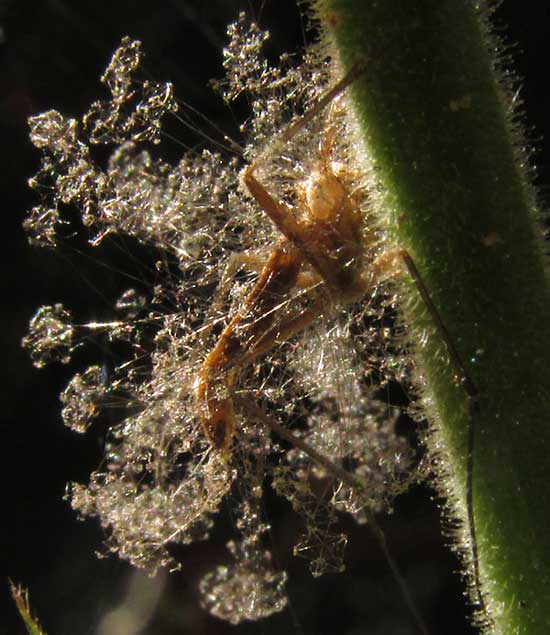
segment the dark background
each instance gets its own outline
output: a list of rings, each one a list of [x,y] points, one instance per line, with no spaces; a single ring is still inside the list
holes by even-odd
[[[288,567],[291,609],[266,621],[233,627],[210,617],[199,608],[195,584],[207,567],[221,560],[231,518],[222,518],[212,540],[185,553],[183,572],[148,582],[114,557],[96,559],[104,535],[95,521],[79,522],[63,497],[66,481],[84,481],[101,459],[101,434],[77,435],[64,428],[60,418],[59,393],[73,373],[68,368],[56,366],[38,372],[19,345],[36,307],[60,301],[91,319],[106,318],[119,291],[128,286],[118,270],[147,279],[152,255],[128,244],[129,253],[105,247],[91,259],[85,246],[83,257],[72,250],[59,254],[28,247],[21,225],[24,214],[37,200],[25,183],[38,165],[38,155],[27,139],[26,117],[53,107],[76,117],[104,92],[97,79],[123,34],[143,40],[147,70],[157,80],[171,80],[182,98],[233,134],[231,115],[206,85],[209,78],[222,76],[221,56],[226,26],[243,8],[272,32],[270,55],[296,50],[305,39],[295,0],[238,1],[165,0],[158,2],[44,0],[38,3],[4,0],[0,2],[0,96],[2,223],[2,335],[4,355],[0,370],[0,431],[3,444],[0,539],[0,634],[20,635],[25,632],[9,598],[7,577],[30,588],[32,605],[49,635],[128,635],[134,633],[163,635],[284,632],[310,634],[415,633],[412,623],[387,566],[367,530],[343,523],[350,537],[346,573],[313,580],[304,562],[288,557],[289,545],[276,539],[294,528],[285,510],[274,510],[274,556]],[[454,556],[442,544],[437,503],[427,488],[418,488],[398,501],[395,515],[381,519],[392,552],[403,571],[432,633],[469,633],[468,614]],[[550,178],[548,103],[548,10],[534,2],[520,4],[506,0],[496,14],[499,22],[508,24],[506,41],[515,44],[515,68],[523,79],[521,95],[526,104],[526,125],[536,151],[537,179],[543,201]],[[112,608],[133,598],[134,607],[144,608],[155,593],[160,597],[140,627],[99,625]],[[195,144],[199,140],[181,129],[172,132],[184,143]],[[178,157],[178,145],[168,143],[162,156]]]

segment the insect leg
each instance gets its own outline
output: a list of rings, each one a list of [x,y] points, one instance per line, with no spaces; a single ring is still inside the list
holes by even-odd
[[[303,452],[314,462],[326,469],[326,471],[337,479],[351,487],[364,490],[368,488],[367,484],[358,476],[347,471],[323,454],[319,452],[305,441],[280,424],[275,418],[266,413],[257,406],[248,404],[247,408],[251,415],[266,423],[278,436]],[[386,539],[383,531],[371,510],[365,508],[365,514],[372,533],[387,562],[398,585],[403,598],[419,630],[422,635],[430,635],[427,627],[415,604],[403,575],[400,570],[387,545]]]
[[[477,592],[479,606],[483,609],[484,603],[481,591],[478,556],[476,529],[473,504],[474,449],[475,429],[473,420],[479,412],[479,394],[476,386],[466,370],[461,358],[445,325],[411,256],[405,249],[400,249],[400,255],[416,285],[417,289],[427,308],[441,337],[446,345],[450,359],[460,377],[460,382],[468,396],[469,402],[469,416],[467,446],[466,487],[466,500],[468,529],[470,536],[474,573],[474,580]]]
[[[236,379],[239,371],[261,352],[269,350],[274,346],[280,329],[273,327],[281,301],[296,284],[302,262],[302,258],[299,251],[286,241],[282,241],[273,251],[265,265],[257,281],[240,310],[232,319],[222,332],[215,346],[205,359],[197,377],[195,390],[198,401],[200,419],[207,438],[216,449],[223,450],[228,449],[234,433],[235,418],[230,390]]]
[[[477,388],[465,368],[465,366],[443,321],[413,260],[408,251],[404,249],[400,249],[399,254],[416,285],[418,291],[428,310],[441,337],[446,345],[450,359],[458,374],[460,383],[463,387],[469,398],[470,413],[475,414],[479,407],[478,400],[479,396]]]
[[[285,143],[292,139],[301,129],[311,121],[341,94],[345,91],[347,87],[351,84],[365,71],[366,67],[365,63],[355,63],[348,73],[339,81],[304,114],[287,128],[282,134],[278,140],[279,143]]]
[[[217,288],[215,297],[204,319],[204,324],[201,328],[199,346],[205,343],[207,337],[219,318],[216,318],[230,290],[233,276],[241,269],[260,274],[266,264],[266,259],[255,253],[241,252],[243,253],[233,253],[229,257]]]

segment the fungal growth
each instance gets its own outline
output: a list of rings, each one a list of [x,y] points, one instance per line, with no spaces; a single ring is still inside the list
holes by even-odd
[[[39,309],[23,342],[38,367],[55,360],[68,364],[75,348],[96,337],[124,343],[129,355],[104,373],[101,358],[89,368],[79,368],[61,397],[65,424],[83,433],[105,409],[113,409],[104,462],[86,484],[70,484],[70,502],[82,516],[98,518],[109,536],[109,549],[136,565],[154,572],[160,567],[179,568],[172,547],[207,539],[223,502],[233,504],[239,538],[228,543],[229,559],[199,583],[205,609],[233,623],[261,618],[284,609],[286,573],[277,567],[267,546],[268,520],[262,513],[265,490],[287,499],[303,522],[303,534],[297,541],[294,554],[308,558],[314,576],[343,569],[346,536],[339,530],[338,515],[351,514],[360,522],[371,522],[374,512],[391,509],[392,500],[415,480],[413,451],[394,431],[399,412],[382,398],[390,382],[408,389],[411,363],[404,344],[393,279],[399,267],[372,202],[373,175],[358,171],[344,110],[346,80],[334,79],[334,65],[317,51],[308,51],[296,67],[283,56],[279,66],[269,66],[261,51],[267,34],[241,16],[230,28],[224,63],[226,77],[215,86],[227,104],[244,97],[252,104],[250,118],[242,124],[242,153],[230,156],[210,150],[186,153],[175,166],[153,157],[148,144],[160,142],[162,116],[179,116],[171,85],[139,81],[141,44],[125,37],[102,78],[111,97],[93,104],[79,121],[52,111],[31,118],[31,140],[44,153],[40,170],[30,182],[42,199],[25,220],[31,243],[54,248],[67,230],[66,206],[79,209],[81,222],[69,231],[84,231],[94,246],[113,236],[128,236],[159,251],[159,262],[177,263],[145,299],[131,289],[113,303],[113,321],[75,324],[69,309],[59,304]],[[111,155],[105,164],[95,158],[97,146],[108,146]]]

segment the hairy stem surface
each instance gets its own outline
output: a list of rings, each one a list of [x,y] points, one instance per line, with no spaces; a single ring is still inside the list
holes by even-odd
[[[468,496],[476,531],[479,574],[486,613],[480,618],[489,632],[511,635],[540,635],[550,632],[550,497],[547,483],[550,470],[550,294],[548,276],[536,227],[536,207],[526,171],[520,136],[513,122],[511,87],[505,85],[503,73],[495,69],[495,40],[488,32],[486,16],[477,3],[464,0],[318,0],[316,7],[331,46],[335,47],[345,70],[363,62],[367,69],[350,89],[362,140],[384,189],[383,207],[396,242],[410,252],[460,356],[479,392],[479,412],[474,415],[431,317],[412,284],[408,285],[408,317],[417,351],[419,369],[425,380],[424,394],[432,429],[428,441],[438,477],[437,488],[446,497],[451,515],[463,522],[456,536],[471,582],[474,578]],[[468,474],[469,431],[473,428],[471,493]]]

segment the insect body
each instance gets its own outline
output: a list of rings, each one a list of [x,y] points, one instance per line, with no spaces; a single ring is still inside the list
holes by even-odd
[[[195,385],[200,420],[206,435],[213,447],[219,450],[228,450],[235,428],[235,415],[230,392],[240,372],[257,357],[300,332],[313,322],[323,310],[323,291],[327,289],[332,300],[342,305],[365,298],[383,280],[399,274],[405,265],[445,342],[459,381],[469,395],[471,406],[475,406],[478,392],[469,377],[451,339],[410,255],[404,248],[392,248],[367,261],[367,254],[374,241],[373,235],[363,228],[363,214],[356,198],[352,175],[332,158],[336,134],[334,126],[328,125],[321,140],[317,163],[310,176],[296,187],[297,212],[273,196],[256,176],[260,161],[255,161],[244,171],[243,180],[248,191],[282,235],[262,269],[257,281],[241,308],[225,328],[212,351],[208,354],[199,372]],[[363,69],[355,67],[307,113],[281,136],[285,143],[344,90]],[[301,306],[289,315],[281,310],[294,290],[301,290]]]
[[[332,161],[335,131],[329,126],[320,145],[317,164],[310,177],[297,188],[298,214],[287,205],[275,199],[256,176],[258,162],[253,163],[245,170],[243,180],[249,192],[281,233],[282,237],[267,260],[255,285],[241,308],[222,333],[216,345],[206,358],[197,378],[196,388],[200,417],[206,435],[213,446],[221,450],[228,450],[235,428],[235,416],[230,393],[240,371],[257,357],[303,330],[317,318],[323,309],[323,291],[328,290],[332,298],[343,305],[366,296],[379,281],[395,273],[396,251],[389,251],[367,264],[364,258],[372,238],[363,229],[363,217],[354,193],[351,176],[342,166]],[[294,290],[301,290],[299,308],[289,314],[280,310]]]

